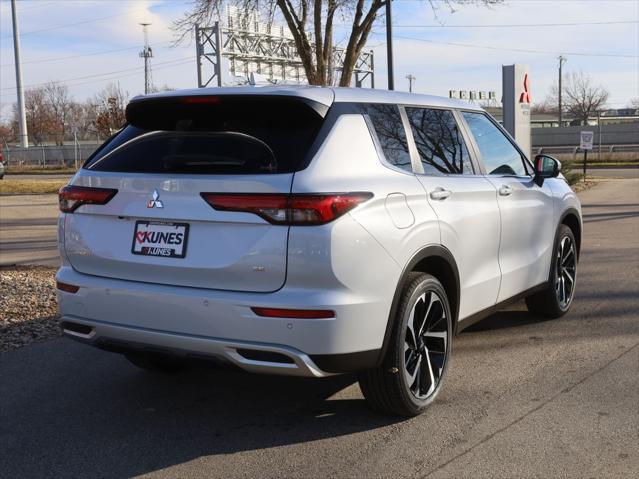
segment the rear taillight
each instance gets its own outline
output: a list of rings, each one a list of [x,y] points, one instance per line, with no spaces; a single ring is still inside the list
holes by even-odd
[[[89,204],[103,205],[109,202],[119,190],[115,189],[99,188],[94,187],[72,186],[65,186],[59,190],[59,205],[60,211],[67,213],[73,213],[80,205]]]
[[[215,209],[221,211],[227,211],[246,212],[256,214],[272,224],[300,226],[325,224],[341,216],[355,207],[371,198],[374,194],[367,192],[357,192],[353,193],[325,194],[257,194],[201,193],[202,198]]]

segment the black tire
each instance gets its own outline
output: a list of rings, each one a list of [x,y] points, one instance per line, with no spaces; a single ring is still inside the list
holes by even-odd
[[[134,365],[146,371],[154,373],[174,374],[184,370],[187,366],[186,362],[179,359],[166,356],[143,354],[145,353],[129,353],[124,356]]]
[[[547,288],[539,292],[525,298],[526,304],[528,309],[532,314],[546,318],[553,319],[561,317],[569,311],[574,295],[576,284],[578,255],[576,243],[572,230],[567,226],[563,224],[559,227],[556,241],[554,247],[550,274]],[[563,296],[566,301],[562,301],[561,278],[563,276],[565,285],[569,284],[570,273],[568,272],[568,268],[561,267],[562,257],[562,247],[567,241],[572,247],[572,257],[573,261],[572,274],[572,282],[570,293],[567,295],[564,288],[563,292]]]
[[[381,366],[359,373],[359,383],[363,394],[370,406],[374,409],[388,414],[411,417],[421,414],[435,398],[441,389],[446,370],[448,366],[452,342],[452,324],[451,311],[446,293],[440,282],[433,276],[421,273],[411,273],[401,296],[394,323],[389,345]],[[411,336],[408,323],[414,308],[413,318],[420,315],[417,313],[420,300],[423,308],[428,308],[426,304],[427,298],[433,298],[433,292],[437,298],[426,311],[422,322],[423,336],[420,332]],[[423,372],[432,372],[425,378],[429,389],[423,390],[421,364],[431,366]],[[410,383],[408,378],[411,374],[409,366],[411,362],[417,366],[413,369],[416,379],[421,384]],[[413,337],[419,345],[405,350],[405,346],[411,342]],[[443,338],[433,337],[435,333]],[[413,320],[413,330],[417,325]],[[438,314],[440,306],[442,317]],[[438,351],[443,345],[443,352]],[[421,360],[413,361],[420,356]],[[440,331],[444,326],[446,331]]]

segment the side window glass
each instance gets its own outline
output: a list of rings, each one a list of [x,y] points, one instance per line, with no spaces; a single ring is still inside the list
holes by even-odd
[[[389,104],[370,104],[366,105],[361,105],[362,113],[368,117],[373,127],[385,156],[387,162],[399,168],[412,173],[412,168],[406,134],[403,125],[398,106]]]
[[[425,108],[405,107],[406,111],[418,152],[426,175],[473,174],[472,164],[467,147],[452,112],[448,110],[431,109]]]
[[[487,116],[481,113],[467,112],[462,113],[474,137],[480,151],[486,170],[489,175],[508,175],[525,176],[527,172],[521,155],[506,136],[499,130]]]

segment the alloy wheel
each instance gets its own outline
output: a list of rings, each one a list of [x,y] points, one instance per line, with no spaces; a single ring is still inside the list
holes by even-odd
[[[448,349],[448,321],[442,300],[436,292],[428,291],[420,296],[413,306],[406,327],[404,346],[404,375],[411,393],[420,400],[426,399],[435,391],[442,377]]]
[[[569,236],[565,236],[560,242],[556,259],[557,263],[556,267],[555,288],[558,302],[561,308],[564,309],[571,303],[575,288],[576,272],[576,259],[575,248],[572,240]]]

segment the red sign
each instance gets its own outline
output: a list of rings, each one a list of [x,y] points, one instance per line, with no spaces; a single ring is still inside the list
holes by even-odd
[[[529,90],[529,80],[527,72],[524,77],[524,91],[521,93],[519,101],[521,103],[531,103],[531,96]]]

